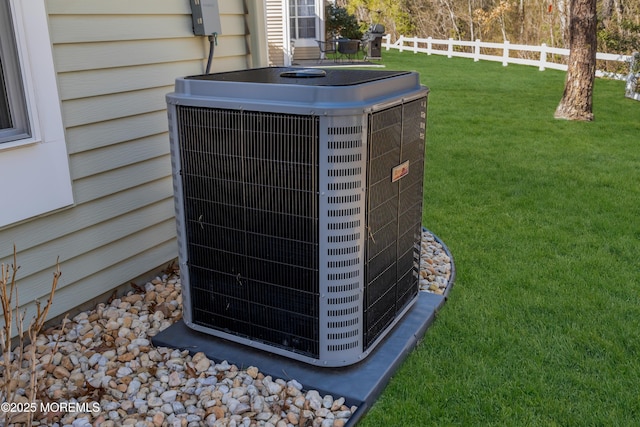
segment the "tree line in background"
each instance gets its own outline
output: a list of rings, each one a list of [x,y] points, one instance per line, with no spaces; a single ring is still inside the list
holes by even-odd
[[[363,30],[373,23],[381,23],[393,37],[403,35],[441,39],[474,40],[478,39],[491,42],[501,42],[507,40],[513,43],[532,45],[546,44],[555,47],[569,48],[570,26],[570,0],[364,0],[336,0],[336,7],[342,8],[357,19]],[[640,50],[640,0],[597,0],[597,32],[598,52],[629,54]]]

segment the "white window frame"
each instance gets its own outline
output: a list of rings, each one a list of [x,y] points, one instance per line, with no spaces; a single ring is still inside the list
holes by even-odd
[[[27,219],[47,213],[74,204],[65,136],[47,19],[44,0],[9,0],[19,60],[31,134],[28,138],[0,144],[0,196],[3,202],[0,208],[0,228]]]

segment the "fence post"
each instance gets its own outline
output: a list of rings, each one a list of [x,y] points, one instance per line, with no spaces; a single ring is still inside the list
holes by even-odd
[[[476,39],[474,49],[474,62],[478,62],[480,59],[480,39]]]
[[[414,54],[417,54],[418,52],[418,37],[415,37],[414,35],[413,42],[413,48]]]
[[[447,49],[448,54],[448,58],[452,58],[453,54],[453,40],[454,39],[450,38],[448,40],[448,51]]]
[[[405,36],[401,35],[400,36],[396,43],[398,44],[399,48],[399,52],[403,52],[404,37]]]
[[[506,40],[504,41],[503,54],[503,61],[502,65],[505,66],[509,65],[508,64],[509,56],[509,46],[510,42]]]
[[[546,61],[547,49],[546,51],[547,45],[544,43],[542,43],[540,53],[540,61],[539,70],[544,72],[545,68]]]
[[[390,49],[391,39],[391,34],[387,34],[383,37],[385,41],[385,43],[384,43],[386,50],[387,51],[391,50]]]
[[[432,54],[432,37],[428,37],[427,42],[427,54],[430,55]]]

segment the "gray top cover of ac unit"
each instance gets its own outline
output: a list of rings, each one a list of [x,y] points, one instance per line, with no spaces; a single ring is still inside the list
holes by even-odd
[[[172,104],[256,111],[268,111],[285,113],[319,115],[347,115],[373,111],[384,108],[389,99],[412,98],[424,93],[426,88],[420,84],[418,73],[405,71],[370,70],[318,69],[287,67],[269,67],[177,78],[174,92],[167,95],[167,103]]]

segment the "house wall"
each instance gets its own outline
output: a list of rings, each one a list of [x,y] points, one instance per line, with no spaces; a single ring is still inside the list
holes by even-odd
[[[266,10],[266,16],[268,40],[269,64],[271,66],[281,66],[285,64],[285,23],[283,19],[283,0],[265,0]]]
[[[20,301],[32,311],[35,299],[46,301],[56,261],[58,258],[63,272],[49,317],[60,315],[114,288],[169,262],[177,256],[165,94],[172,91],[175,77],[203,73],[208,51],[207,38],[193,36],[189,2],[185,0],[45,0],[68,149],[74,199],[73,207],[0,229],[0,263],[11,264],[14,243],[18,252]],[[247,68],[248,64],[259,65],[249,51],[247,40],[251,28],[243,0],[219,1],[222,30],[215,51],[212,72]],[[41,179],[46,179],[47,171],[43,170]],[[266,51],[256,56],[266,58]]]

